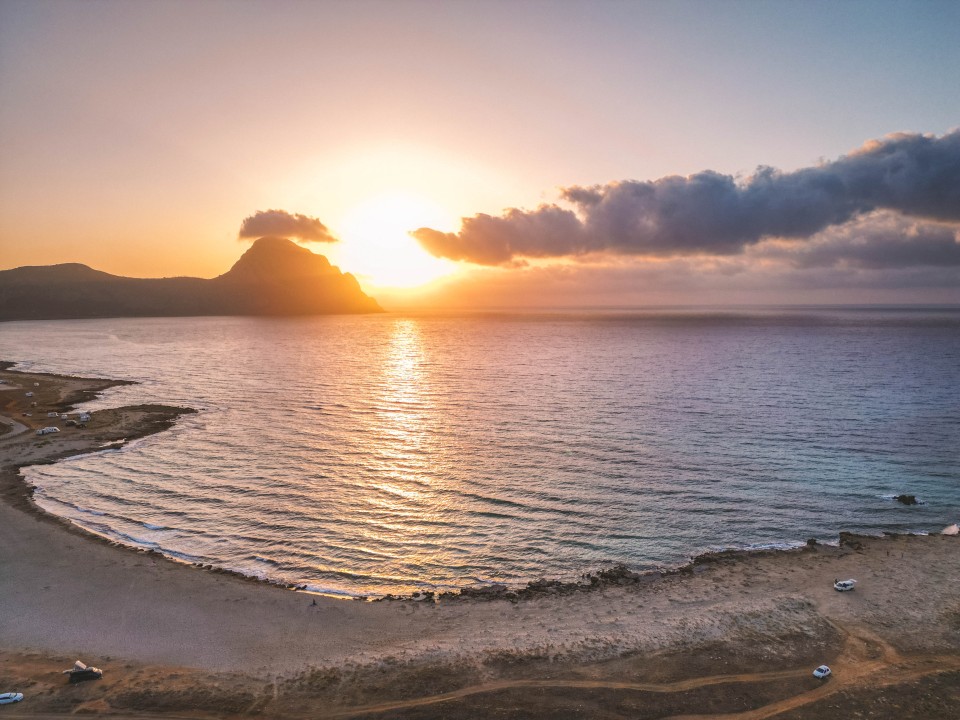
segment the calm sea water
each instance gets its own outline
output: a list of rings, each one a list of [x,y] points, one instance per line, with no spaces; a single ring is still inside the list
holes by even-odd
[[[172,431],[135,442],[128,447],[25,471],[42,506],[100,534],[182,558],[343,594],[383,593],[577,575],[614,561],[640,569],[681,562],[705,549],[798,543],[810,537],[835,541],[838,531],[936,531],[960,518],[960,310],[812,309],[730,313],[654,312],[326,317],[295,319],[209,318],[33,322],[0,324],[0,358],[18,360],[24,369],[137,380],[141,384],[111,390],[91,408],[152,401],[193,406],[202,413],[182,419]],[[906,508],[890,498],[902,492],[917,494],[926,504]]]

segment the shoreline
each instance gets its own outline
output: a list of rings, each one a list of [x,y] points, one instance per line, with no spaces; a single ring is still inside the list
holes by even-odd
[[[0,601],[0,692],[19,688],[29,699],[7,715],[128,712],[223,717],[254,713],[267,717],[476,717],[490,714],[490,707],[523,708],[527,718],[574,715],[574,708],[599,702],[590,717],[620,717],[604,704],[610,697],[664,709],[658,717],[694,712],[741,713],[784,706],[792,718],[821,717],[826,697],[845,692],[863,703],[890,687],[901,695],[920,682],[941,703],[914,717],[949,717],[950,699],[960,694],[960,604],[952,590],[960,573],[960,540],[942,535],[839,536],[837,546],[818,543],[794,549],[730,550],[700,555],[679,568],[642,573],[612,567],[586,574],[580,583],[533,581],[524,590],[477,590],[429,602],[410,596],[398,602],[346,602],[341,598],[296,592],[228,570],[206,569],[97,536],[36,506],[15,465],[50,462],[165,430],[190,409],[145,405],[96,411],[85,430],[65,429],[52,441],[28,433],[0,435],[0,563],[4,568]],[[62,409],[122,382],[14,372],[0,363],[0,376],[40,385],[43,401]],[[104,668],[103,681],[67,687],[57,672],[77,658]],[[825,686],[808,676],[823,661],[835,668],[835,677]],[[837,593],[831,586],[835,577],[858,577],[856,593]],[[0,385],[0,407],[10,410],[9,385]],[[133,432],[118,433],[120,417]]]
[[[13,466],[0,459],[0,496],[20,494],[16,486],[22,486],[22,508],[56,520],[71,530],[97,540],[139,552],[155,553],[169,561],[213,572],[233,575],[250,581],[301,591],[315,596],[364,601],[477,598],[498,597],[504,594],[527,597],[545,583],[574,591],[589,591],[597,587],[596,578],[603,580],[613,570],[627,577],[683,573],[688,566],[695,566],[699,558],[720,553],[738,553],[793,552],[810,544],[811,538],[794,538],[751,544],[702,547],[698,553],[685,558],[654,565],[648,563],[637,569],[613,561],[556,576],[542,576],[505,582],[493,581],[483,584],[436,588],[425,578],[415,578],[408,583],[408,592],[366,592],[338,587],[315,587],[312,581],[297,581],[201,562],[194,562],[175,553],[130,542],[111,534],[110,530],[102,532],[85,526],[83,521],[44,508],[31,499],[35,489],[20,472],[26,467],[53,464],[62,460],[123,448],[135,441],[171,428],[182,415],[196,413],[196,409],[162,405],[142,404],[97,411],[98,418],[105,420],[100,425],[100,445],[86,445],[45,455]],[[48,383],[80,383],[80,387],[71,388],[67,396],[54,404],[59,411],[68,411],[78,403],[93,399],[114,386],[136,385],[137,381],[79,377],[61,374],[12,370],[16,362],[0,361],[0,379],[6,374],[23,378],[41,378]],[[852,533],[840,530],[835,537],[816,537],[816,542],[823,546],[838,545],[844,535],[865,537],[936,534],[944,528],[908,529],[895,533],[885,530]],[[126,412],[137,415],[130,433],[114,432],[110,425],[116,425],[116,416]],[[0,449],[10,435],[0,433]],[[46,424],[42,421],[32,423],[35,429]],[[55,435],[50,442],[61,440],[63,435]],[[0,385],[0,402],[3,396],[4,385]],[[897,496],[891,495],[885,499],[895,500]],[[0,423],[3,418],[0,403]]]
[[[49,408],[59,413],[76,412],[76,405],[95,399],[109,388],[137,384],[133,381],[83,377],[13,370],[14,362],[0,360],[0,378],[8,381],[0,387],[0,417],[27,426],[23,433],[7,433],[0,435],[0,501],[88,538],[119,546],[123,544],[84,529],[67,519],[46,511],[32,500],[34,489],[20,474],[24,467],[54,464],[63,460],[121,448],[133,441],[167,430],[183,415],[197,413],[191,408],[151,404],[142,404],[91,412],[90,428],[64,428],[64,432],[37,440],[36,429],[50,425],[50,418],[39,416]],[[18,390],[39,393],[37,401],[10,396]],[[115,426],[119,418],[134,424],[129,432],[117,432]],[[39,447],[59,442],[61,447],[51,452],[38,452]],[[37,417],[24,417],[24,413],[35,410],[31,403],[39,406],[42,401],[44,408],[36,411]],[[20,386],[10,383],[11,378],[24,384]],[[55,397],[43,394],[51,390]],[[56,425],[64,424],[56,418]]]
[[[35,487],[27,482],[21,472],[25,467],[48,465],[68,459],[121,449],[133,442],[172,428],[181,416],[196,413],[194,408],[146,403],[96,411],[98,421],[93,432],[78,431],[81,444],[73,443],[66,449],[32,458],[22,463],[7,461],[4,443],[10,436],[0,435],[0,500],[35,515],[84,538],[135,553],[145,553],[175,564],[275,587],[294,590],[308,595],[341,600],[365,601],[482,600],[505,599],[513,601],[532,599],[546,591],[550,594],[600,591],[609,586],[642,583],[665,577],[690,574],[705,564],[726,560],[743,560],[777,554],[803,552],[816,547],[841,547],[845,544],[857,545],[858,541],[889,537],[919,537],[937,534],[934,530],[897,533],[882,531],[874,534],[839,531],[836,541],[812,538],[764,543],[757,547],[723,547],[693,555],[683,562],[635,571],[623,563],[613,563],[585,571],[577,581],[542,577],[512,584],[494,583],[443,591],[417,591],[401,594],[365,595],[307,590],[308,586],[245,573],[241,571],[172,557],[162,551],[127,543],[90,529],[66,517],[50,512],[33,501]],[[67,387],[66,394],[50,405],[63,413],[73,412],[80,403],[96,399],[109,388],[138,384],[134,381],[105,378],[90,378],[53,373],[14,370],[16,362],[0,360],[0,379],[9,376],[21,378],[27,385],[39,378],[55,387],[76,382],[77,387]],[[134,428],[128,433],[115,433],[116,417],[124,413],[134,414]],[[7,400],[0,408],[4,412],[27,410],[27,403]],[[26,419],[27,433],[47,424],[38,417],[39,422]],[[0,419],[16,420],[8,415],[0,414]],[[11,385],[0,385],[0,391],[11,389]],[[52,440],[60,440],[59,433]]]

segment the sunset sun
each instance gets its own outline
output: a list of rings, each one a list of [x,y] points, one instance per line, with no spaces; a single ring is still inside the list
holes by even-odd
[[[366,285],[382,288],[411,288],[419,286],[456,271],[457,267],[454,262],[430,256],[408,232],[426,226],[450,226],[452,219],[451,214],[425,198],[405,191],[394,191],[375,195],[349,208],[337,229],[341,241],[331,254],[344,270],[349,270]]]

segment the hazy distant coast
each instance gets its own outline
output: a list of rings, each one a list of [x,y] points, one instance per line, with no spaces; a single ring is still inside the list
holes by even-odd
[[[29,503],[15,467],[75,453],[165,427],[184,409],[152,407],[97,411],[88,428],[41,439],[26,431],[1,434],[3,501],[0,505],[0,561],[3,565],[0,684],[27,694],[22,712],[56,714],[78,712],[208,713],[214,718],[254,712],[265,717],[476,717],[499,708],[531,717],[551,717],[580,712],[592,718],[663,717],[689,713],[737,713],[732,717],[826,718],[835,707],[860,708],[882,718],[948,718],[960,688],[960,609],[952,585],[960,570],[956,537],[847,538],[839,547],[715,556],[676,574],[625,584],[609,583],[596,593],[545,592],[528,601],[359,603],[305,595],[191,567],[89,538],[55,521],[46,522]],[[26,391],[59,410],[112,382],[1,371],[0,405],[11,420],[24,405]],[[101,682],[68,687],[57,672],[76,656],[106,668]],[[856,593],[837,594],[831,587],[835,576],[859,579]],[[811,668],[828,661],[835,675],[825,684],[811,678]]]
[[[342,314],[383,312],[378,303],[363,292],[355,278],[333,266],[325,258],[282,238],[266,237],[256,240],[228,272],[213,279],[187,278],[140,279],[114,276],[80,264],[28,267],[0,271],[0,321],[121,317],[148,317],[226,315],[287,315]]]

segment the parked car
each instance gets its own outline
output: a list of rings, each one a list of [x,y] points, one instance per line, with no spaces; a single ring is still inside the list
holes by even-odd
[[[854,579],[849,579],[847,580],[835,580],[834,589],[840,592],[854,591],[854,587],[857,581]]]
[[[831,675],[831,671],[829,667],[825,665],[821,665],[813,671],[813,676],[819,679],[823,679]]]
[[[68,676],[69,683],[74,683],[89,680],[98,679],[102,677],[102,670],[98,668],[85,665],[82,661],[77,660],[72,668],[62,672]]]
[[[18,692],[7,692],[5,693],[0,693],[0,705],[5,704],[9,704],[18,702],[23,700],[23,694]]]

